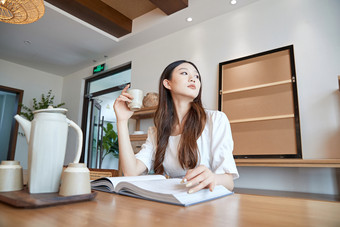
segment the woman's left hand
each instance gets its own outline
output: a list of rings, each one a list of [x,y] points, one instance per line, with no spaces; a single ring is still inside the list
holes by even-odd
[[[204,188],[209,188],[210,191],[214,191],[213,190],[216,184],[216,175],[209,169],[205,166],[201,165],[193,169],[188,170],[185,176],[184,177],[182,182],[186,182],[186,187],[193,187],[187,192],[189,193],[193,193],[198,191]]]

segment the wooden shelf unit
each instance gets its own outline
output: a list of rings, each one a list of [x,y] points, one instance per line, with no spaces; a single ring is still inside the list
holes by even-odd
[[[157,106],[153,107],[143,108],[141,110],[137,111],[136,110],[131,118],[136,120],[136,129],[134,130],[139,131],[140,129],[140,120],[149,118],[153,118],[154,115],[157,108]],[[130,135],[130,139],[133,149],[135,153],[139,152],[140,149],[142,144],[146,141],[147,137],[147,134],[136,134],[134,135]]]
[[[153,117],[155,112],[157,108],[157,106],[153,106],[155,107],[149,107],[143,108],[139,110],[134,112],[133,116],[130,118],[135,119],[142,119],[149,118]]]
[[[138,135],[130,135],[130,141],[139,141],[144,140],[144,142],[147,138],[147,134],[142,134]]]
[[[235,89],[223,91],[221,89],[220,92],[222,94],[227,94],[239,92],[252,90],[275,86],[285,84],[289,84],[293,81],[290,79],[288,80],[280,81],[264,84],[254,86],[250,86],[242,88]]]
[[[334,168],[335,172],[336,186],[338,191],[337,195],[332,196],[336,201],[340,201],[340,159],[235,159],[236,165],[239,167],[245,166],[246,167],[282,167],[287,168],[291,167],[314,168]],[[252,193],[258,194],[253,191]]]
[[[229,119],[233,135],[234,143],[234,154],[236,158],[262,158],[275,156],[278,158],[302,158],[300,135],[299,114],[298,109],[296,80],[293,49],[292,45],[285,47],[225,62],[219,63],[219,110],[225,112]]]
[[[153,107],[151,107],[143,108],[137,111],[135,111],[131,118],[136,120],[136,126],[135,130],[138,131],[140,130],[140,120],[143,119],[152,118],[154,115],[157,108],[157,106]],[[142,136],[140,135],[129,135],[138,138]]]
[[[288,114],[284,115],[272,116],[264,117],[250,118],[246,119],[236,120],[230,120],[230,124],[239,123],[249,122],[260,121],[273,120],[289,118],[293,118],[296,116],[293,114]]]

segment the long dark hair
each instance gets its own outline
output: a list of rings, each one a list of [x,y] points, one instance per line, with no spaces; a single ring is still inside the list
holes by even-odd
[[[196,66],[191,62],[184,60],[179,60],[170,64],[164,69],[159,82],[159,100],[158,107],[155,114],[154,123],[157,130],[157,145],[154,164],[154,171],[158,174],[163,174],[164,170],[163,163],[167,145],[168,145],[168,140],[172,132],[174,125],[178,122],[178,118],[170,91],[164,87],[163,83],[164,79],[171,80],[173,70],[179,65],[185,63],[191,64],[197,71],[199,75],[199,81],[201,81],[201,76]],[[179,144],[178,157],[180,165],[184,169],[194,168],[197,164],[199,156],[197,144],[197,140],[200,136],[204,128],[206,121],[206,116],[201,99],[202,86],[201,85],[198,96],[191,102],[191,107],[183,120],[184,120],[184,126],[181,134],[181,138]]]

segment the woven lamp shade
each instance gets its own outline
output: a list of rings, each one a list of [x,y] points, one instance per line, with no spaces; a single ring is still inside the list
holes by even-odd
[[[2,22],[16,24],[28,24],[34,22],[38,20],[44,15],[45,9],[43,0],[0,0],[0,21]]]

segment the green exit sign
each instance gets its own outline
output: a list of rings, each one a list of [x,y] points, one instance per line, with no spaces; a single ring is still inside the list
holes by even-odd
[[[93,70],[93,74],[98,73],[104,71],[105,67],[105,63],[94,67]]]

